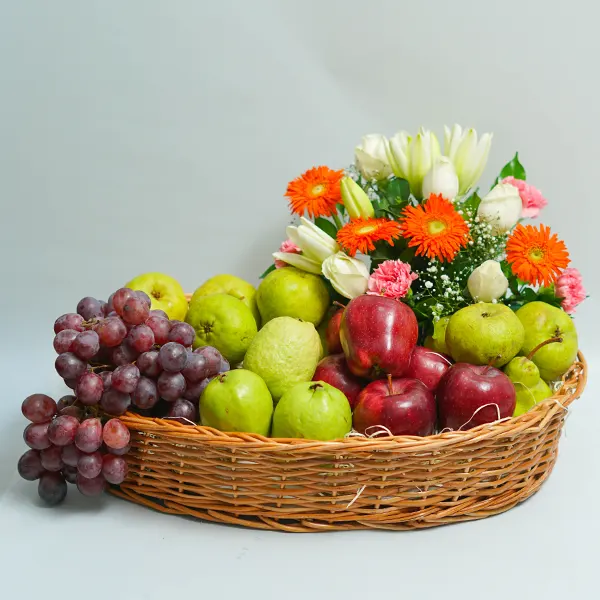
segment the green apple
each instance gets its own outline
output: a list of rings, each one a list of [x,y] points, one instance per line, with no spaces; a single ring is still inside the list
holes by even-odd
[[[352,430],[352,415],[350,405],[345,395],[338,389],[322,381],[310,381],[300,383],[289,389],[280,400],[275,409],[273,416],[272,436],[279,438],[300,438],[325,441],[342,438]]]
[[[188,303],[183,289],[179,282],[172,277],[163,273],[153,272],[138,275],[124,286],[133,290],[143,291],[151,298],[151,309],[159,309],[164,311],[168,315],[170,319],[179,320],[184,320],[188,307]]]
[[[424,340],[424,346],[436,352],[449,355],[449,351],[445,341],[446,330],[450,317],[441,317],[434,325],[434,332]]]
[[[524,334],[524,328],[520,321],[512,310],[504,304],[486,303],[480,302],[461,309],[450,317],[446,330],[445,341],[451,356],[457,362],[464,362],[476,365],[488,365],[499,367],[506,364],[517,355],[523,344]]]
[[[192,297],[209,295],[216,294],[228,294],[238,299],[248,306],[254,316],[258,328],[260,328],[261,319],[256,302],[256,290],[254,286],[248,282],[234,275],[226,274],[220,274],[210,278],[199,287],[195,291]]]
[[[541,301],[535,301],[526,304],[517,310],[516,315],[523,325],[525,333],[521,354],[528,355],[542,342],[555,338],[560,340],[545,345],[539,349],[531,356],[531,360],[537,365],[542,379],[546,381],[553,381],[558,379],[569,370],[576,359],[579,346],[577,330],[570,316],[561,309]]]
[[[288,267],[277,269],[268,274],[259,285],[257,292],[257,304],[264,324],[277,317],[286,316],[301,319],[317,326],[321,323],[330,304],[330,296],[324,281],[320,276],[302,271],[294,267]]]
[[[256,322],[249,308],[241,301],[228,294],[214,294],[207,296],[198,296],[190,301],[189,309],[185,319],[194,329],[196,334],[193,344],[194,348],[202,346],[213,346],[233,365],[238,364],[243,358],[257,332]]]
[[[299,382],[311,381],[322,354],[321,340],[313,324],[289,317],[278,317],[267,322],[256,335],[249,348],[244,359],[244,367],[260,375],[266,383],[276,403],[285,392]]]
[[[208,385],[202,394],[199,405],[200,417],[202,425],[210,427],[227,432],[237,432],[256,433],[267,437],[270,433],[273,410],[273,401],[265,382],[256,374],[243,369],[235,369],[215,377]]]

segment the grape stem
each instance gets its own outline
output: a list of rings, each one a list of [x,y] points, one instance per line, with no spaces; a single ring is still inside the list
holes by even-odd
[[[113,370],[116,368],[112,365],[97,365],[93,366],[90,366],[90,369],[94,372],[97,370]]]
[[[554,343],[559,343],[563,342],[563,337],[557,336],[548,339],[542,342],[532,349],[530,353],[526,357],[527,360],[531,360],[537,351],[543,347],[549,344]]]

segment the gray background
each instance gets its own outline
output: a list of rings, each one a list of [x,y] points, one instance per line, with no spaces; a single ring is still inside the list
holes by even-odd
[[[16,479],[15,462],[23,450],[20,401],[31,392],[43,391],[59,395],[65,391],[53,370],[52,321],[86,295],[104,297],[138,273],[154,270],[170,273],[191,291],[212,274],[230,271],[256,283],[290,220],[283,194],[288,181],[312,165],[348,166],[362,134],[429,127],[441,135],[443,125],[456,123],[495,133],[489,164],[482,180],[486,186],[517,149],[532,181],[550,200],[542,219],[563,237],[592,297],[600,294],[597,272],[598,174],[598,3],[582,0],[554,3],[543,0],[335,1],[36,1],[0,2],[0,262],[1,375],[0,428],[0,571],[7,598],[31,598],[42,588],[46,598],[80,598],[85,585],[85,598],[145,598],[210,593],[214,597],[371,597],[379,595],[461,598],[549,597],[590,598],[594,595],[600,529],[595,504],[598,497],[596,371],[583,398],[572,406],[557,468],[540,493],[519,508],[487,521],[407,534],[363,533],[293,536],[216,526],[164,516],[109,498],[96,503],[72,493],[64,506],[52,511],[37,506],[35,486]],[[576,313],[582,348],[594,366],[598,361],[596,301],[593,297]]]

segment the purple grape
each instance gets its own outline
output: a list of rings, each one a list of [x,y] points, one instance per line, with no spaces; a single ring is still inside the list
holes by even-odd
[[[135,297],[134,291],[129,288],[121,288],[115,292],[112,297],[112,304],[114,309],[121,318],[123,315],[123,309],[124,305],[129,298]]]
[[[128,466],[126,461],[122,457],[109,454],[103,457],[102,473],[107,482],[113,484],[117,485],[121,483],[125,480],[128,473]]]
[[[130,394],[136,389],[140,376],[140,372],[137,366],[130,364],[117,367],[113,373],[111,382],[111,386],[114,390],[126,394]]]
[[[230,370],[230,364],[224,357],[221,362],[221,364],[219,368],[219,374],[226,372]]]
[[[73,342],[79,333],[77,331],[70,329],[65,329],[56,334],[53,342],[53,346],[58,355],[67,352],[71,351],[71,346]]]
[[[153,332],[155,341],[155,343],[161,346],[165,344],[169,341],[169,333],[171,329],[171,322],[166,318],[154,315],[148,318],[145,323]]]
[[[186,423],[186,420],[189,421],[195,422],[197,417],[196,414],[196,406],[186,399],[178,398],[171,406],[167,415],[168,417],[181,419],[181,422]]]
[[[105,307],[104,308],[105,316],[108,316],[109,313],[114,312],[114,307],[113,303],[114,293],[109,296],[109,297]]]
[[[31,448],[37,450],[42,450],[50,447],[51,443],[48,438],[48,428],[50,423],[41,423],[37,424],[31,423],[25,428],[23,436],[25,443]]]
[[[76,398],[75,395],[63,395],[59,400],[57,404],[57,411],[60,412],[60,411],[68,406],[70,406],[76,402]]]
[[[133,296],[124,303],[122,317],[125,322],[134,325],[138,325],[144,323],[149,316],[149,305],[147,305],[145,301],[136,296]]]
[[[186,365],[187,359],[187,352],[184,346],[175,342],[169,342],[160,348],[159,355],[159,360],[163,370],[172,373],[178,373],[183,370]]]
[[[102,379],[103,385],[105,391],[109,389],[111,387],[112,375],[112,371],[103,371],[99,373],[100,378]]]
[[[87,363],[76,356],[76,355],[70,352],[60,354],[55,360],[55,367],[58,374],[64,379],[76,379],[87,371]]]
[[[85,420],[80,424],[75,437],[75,444],[78,449],[86,453],[91,453],[96,451],[102,446],[102,424],[99,418],[91,418]]]
[[[162,370],[159,359],[159,351],[150,351],[142,354],[137,358],[136,364],[143,375],[156,378]]]
[[[20,476],[27,481],[33,481],[39,479],[45,470],[42,465],[39,451],[30,449],[21,456],[18,462],[17,469]]]
[[[184,393],[182,397],[194,403],[197,404],[203,391],[213,378],[206,378],[198,382],[188,384]]]
[[[79,420],[84,416],[83,409],[77,405],[73,405],[65,407],[58,413],[62,416],[70,416],[74,417]]]
[[[83,325],[84,319],[79,315],[75,313],[68,313],[61,316],[55,321],[54,326],[54,333],[57,334],[61,331],[68,329],[71,329],[79,332],[83,331]]]
[[[104,317],[102,305],[97,299],[90,297],[85,297],[78,303],[77,308],[77,313],[82,316],[85,321],[89,321],[93,319],[99,319]]]
[[[67,387],[74,391],[76,388],[78,378],[65,378],[64,381]]]
[[[72,466],[65,465],[61,471],[67,483],[72,484],[76,484],[78,472],[76,467]]]
[[[102,471],[102,465],[103,463],[102,454],[97,451],[90,454],[82,454],[78,462],[77,467],[78,473],[89,479],[92,479],[100,475]]]
[[[112,363],[117,366],[122,366],[127,365],[133,362],[138,357],[138,353],[126,343],[124,343],[119,346],[113,349],[111,359]]]
[[[130,451],[131,447],[129,444],[123,448],[118,449],[107,447],[107,451],[111,454],[119,456],[122,456],[126,454]]]
[[[194,328],[190,325],[186,323],[179,323],[171,327],[169,334],[169,341],[178,343],[186,347],[191,346],[195,338],[195,332]]]
[[[105,388],[101,377],[95,373],[89,372],[81,376],[78,381],[76,388],[76,394],[79,400],[83,405],[90,406],[98,404],[100,401]]]
[[[127,427],[118,419],[111,419],[105,424],[103,432],[103,440],[108,448],[118,449],[123,448],[129,444],[130,440],[130,433]]]
[[[95,365],[106,365],[110,364],[110,362],[112,355],[112,351],[109,347],[100,346],[99,350],[88,362]]]
[[[44,394],[32,394],[25,399],[22,404],[21,410],[26,419],[33,423],[44,423],[49,421],[57,413],[57,403],[50,397]]]
[[[193,353],[204,357],[206,361],[206,365],[208,370],[209,376],[218,374],[222,363],[223,357],[219,351],[215,348],[211,346],[203,346],[194,350]]]
[[[62,448],[55,446],[50,446],[50,447],[41,451],[40,454],[41,465],[48,471],[55,472],[59,471],[64,467],[61,456],[62,452]]]
[[[106,482],[103,476],[101,475],[91,479],[85,477],[78,473],[76,483],[79,492],[86,496],[98,496],[102,494],[106,488]]]
[[[189,353],[186,365],[182,372],[185,378],[188,383],[195,383],[204,379],[212,374],[207,367],[206,359],[201,355]]]
[[[54,506],[62,502],[66,496],[67,492],[67,485],[63,476],[57,472],[45,472],[40,478],[38,486],[38,493],[41,499],[49,506]]]
[[[133,327],[129,332],[127,339],[127,343],[135,350],[141,353],[150,351],[155,342],[154,332],[147,324],[141,324]]]
[[[73,444],[69,444],[69,445],[62,447],[61,457],[64,464],[72,467],[76,467],[79,459],[82,454],[80,450]]]
[[[143,301],[148,307],[149,309],[151,306],[151,299],[146,292],[145,292],[141,290],[136,290],[135,293],[136,297]]]
[[[106,347],[116,347],[124,340],[127,334],[127,329],[122,320],[118,317],[107,317],[96,326],[95,330],[98,335],[101,344]]]
[[[164,318],[168,320],[169,318],[166,312],[162,310],[158,309],[154,309],[150,311],[150,317],[155,316],[159,316]]]
[[[185,391],[186,385],[184,376],[180,373],[176,373],[162,372],[158,379],[157,388],[160,396],[167,401],[172,402],[180,398]]]
[[[156,384],[153,380],[142,376],[140,378],[136,388],[132,396],[132,401],[134,405],[141,409],[150,409],[158,402],[159,398]]]
[[[131,403],[131,396],[128,394],[120,392],[111,388],[103,394],[100,405],[107,414],[118,416],[126,413]]]
[[[62,414],[52,421],[49,426],[47,433],[49,441],[56,446],[65,446],[74,443],[76,434],[79,427],[79,422],[76,417]]]
[[[107,306],[108,306],[106,301],[102,300],[98,300],[99,303],[102,311],[102,314],[100,318],[103,318],[106,314],[108,310]]]
[[[81,359],[85,361],[89,360],[97,354],[100,348],[100,342],[98,334],[94,331],[88,330],[78,334],[74,341],[72,343],[72,352]]]

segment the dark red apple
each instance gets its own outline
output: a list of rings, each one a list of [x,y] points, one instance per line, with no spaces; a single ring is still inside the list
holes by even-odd
[[[394,435],[428,436],[434,433],[436,422],[436,404],[433,394],[422,382],[415,379],[401,378],[394,379],[390,377],[389,380],[376,380],[367,385],[359,396],[358,402],[353,414],[353,426],[358,432],[368,435],[376,432],[376,425],[385,427]]]
[[[417,342],[418,332],[417,320],[412,309],[399,300],[375,295],[361,295],[350,301],[343,313],[340,329],[341,344],[350,369],[356,376],[374,379],[388,374],[397,377],[404,375],[408,367],[412,351]]]
[[[331,355],[342,353],[342,348],[340,340],[340,326],[343,313],[343,309],[340,309],[333,314],[327,325],[325,335],[328,352]]]
[[[328,356],[321,360],[317,367],[312,381],[323,381],[342,391],[347,397],[352,409],[355,407],[360,393],[367,383],[351,373],[347,365],[346,359],[344,353]]]
[[[440,419],[440,429],[449,428],[453,430],[472,428],[481,424],[512,416],[515,408],[516,398],[515,387],[507,375],[497,368],[490,366],[477,366],[466,363],[455,363],[442,378],[438,387],[436,395]]]
[[[408,369],[405,374],[405,377],[417,379],[424,383],[430,391],[435,392],[443,375],[445,374],[452,364],[450,357],[422,346],[415,346],[412,352]]]

